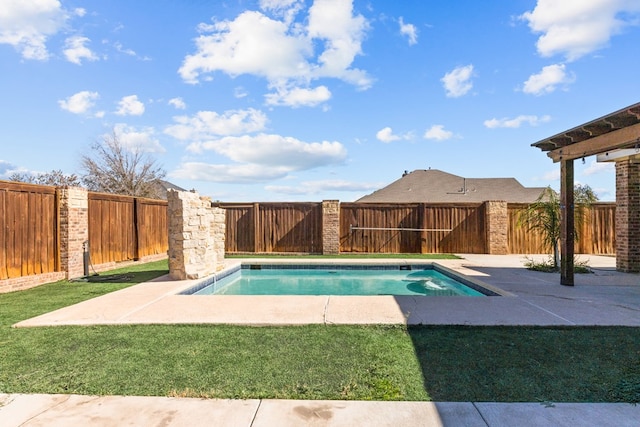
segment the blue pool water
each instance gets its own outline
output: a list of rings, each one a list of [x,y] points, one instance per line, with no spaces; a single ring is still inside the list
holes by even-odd
[[[213,282],[193,288],[185,293],[195,295],[409,295],[432,296],[486,296],[486,294],[464,284],[454,278],[428,267],[421,266],[416,268],[405,266],[385,267],[381,269],[372,269],[367,267],[313,266],[296,267],[278,266],[244,266],[235,272]]]

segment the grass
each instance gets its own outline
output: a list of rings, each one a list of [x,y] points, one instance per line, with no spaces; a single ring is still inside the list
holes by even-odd
[[[157,325],[24,328],[10,328],[15,322],[166,273],[166,261],[118,271],[129,273],[134,277],[127,283],[79,283],[59,282],[24,291],[0,295],[0,393],[71,393],[109,395],[146,395],[233,398],[428,400],[447,401],[640,402],[640,328],[616,327],[545,328],[541,327],[391,326],[332,326],[258,327],[191,325]]]

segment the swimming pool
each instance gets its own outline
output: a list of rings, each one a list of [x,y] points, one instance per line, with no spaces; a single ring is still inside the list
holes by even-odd
[[[454,277],[451,273],[432,264],[426,265],[286,265],[244,264],[233,270],[214,276],[183,292],[188,295],[363,295],[367,296],[378,295],[454,296],[482,296],[497,294],[461,277]]]

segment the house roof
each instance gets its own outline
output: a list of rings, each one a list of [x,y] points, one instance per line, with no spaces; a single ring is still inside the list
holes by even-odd
[[[409,173],[405,172],[401,178],[374,192],[355,201],[357,202],[368,203],[408,203],[423,202],[436,203],[443,202],[447,203],[458,202],[483,202],[489,200],[499,200],[514,203],[530,203],[535,201],[540,195],[544,189],[543,187],[528,188],[523,186],[514,178],[465,178],[435,169],[416,170]]]

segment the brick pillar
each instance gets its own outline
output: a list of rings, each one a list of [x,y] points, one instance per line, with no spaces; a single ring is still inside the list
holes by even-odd
[[[169,272],[171,277],[178,280],[195,279],[206,277],[223,267],[224,247],[224,242],[215,242],[219,238],[224,239],[224,232],[221,228],[220,223],[224,223],[224,211],[218,208],[214,210],[211,206],[210,198],[200,196],[196,193],[169,190],[167,194],[168,198],[169,230]]]
[[[83,244],[88,241],[89,236],[88,229],[88,195],[86,189],[75,187],[64,187],[59,189],[60,199],[60,252],[61,270],[65,272],[67,280],[84,276],[84,268],[83,255],[84,251]]]
[[[339,200],[324,200],[322,203],[322,240],[323,246],[322,253],[334,255],[340,253],[340,242],[339,238],[340,220]]]
[[[504,255],[508,253],[508,217],[507,202],[503,201],[486,201],[485,204],[487,253],[495,255]]]
[[[616,162],[616,211],[615,220],[616,242],[616,269],[623,272],[640,272],[640,160],[627,158]]]

